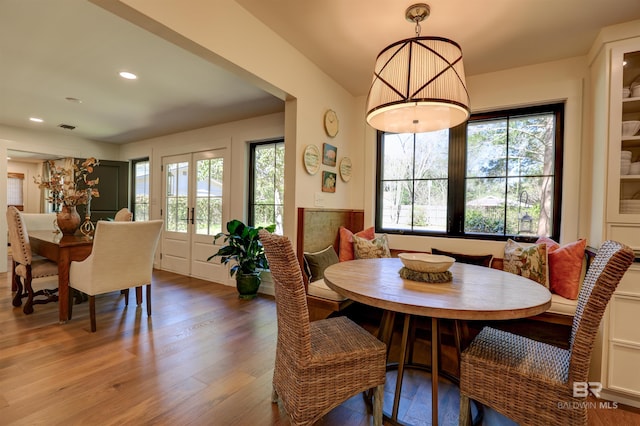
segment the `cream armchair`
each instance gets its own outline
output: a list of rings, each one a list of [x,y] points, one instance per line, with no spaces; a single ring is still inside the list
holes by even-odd
[[[89,295],[91,331],[96,332],[95,301],[95,295],[120,290],[125,290],[125,305],[128,304],[128,289],[132,287],[140,287],[146,284],[146,295],[147,315],[151,316],[151,279],[154,256],[157,247],[163,224],[162,220],[140,222],[117,222],[101,221],[97,223],[92,251],[89,257],[83,261],[77,262],[71,262],[69,280],[70,287],[83,292]],[[69,321],[72,316],[72,304],[70,301],[69,310]]]
[[[130,212],[128,208],[122,208],[115,214],[114,221],[132,221],[133,217],[133,215],[131,211]]]

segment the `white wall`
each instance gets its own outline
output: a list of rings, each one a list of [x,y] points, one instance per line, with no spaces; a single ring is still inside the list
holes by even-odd
[[[188,48],[190,41],[209,51],[204,58],[235,72],[286,101],[284,134],[287,152],[285,171],[286,193],[294,196],[285,196],[285,234],[293,237],[295,233],[297,207],[313,207],[316,193],[321,190],[321,172],[313,176],[306,174],[302,161],[303,149],[309,144],[314,144],[321,148],[323,143],[330,143],[338,148],[338,160],[343,156],[349,156],[354,160],[354,171],[358,166],[359,148],[361,144],[363,127],[355,99],[344,89],[322,72],[303,55],[232,0],[191,0],[187,8],[181,0],[122,0],[115,5],[111,2],[97,2],[120,16],[142,26],[151,26],[158,35]],[[335,208],[361,207],[361,178],[356,176],[348,185],[339,180],[336,193],[323,193],[324,207]],[[326,136],[323,127],[323,116],[327,109],[335,109],[340,120],[340,133],[333,139]],[[321,170],[337,171],[337,168],[322,166]]]
[[[246,213],[248,180],[248,146],[249,142],[280,138],[284,136],[284,112],[260,117],[183,132],[122,145],[119,160],[124,161],[145,157],[149,157],[151,174],[150,191],[151,217],[155,219],[160,218],[161,187],[162,187],[160,168],[163,157],[168,156],[221,148],[229,148],[231,163],[230,167],[231,173],[230,219],[239,219],[246,220]],[[285,141],[285,150],[289,149]]]

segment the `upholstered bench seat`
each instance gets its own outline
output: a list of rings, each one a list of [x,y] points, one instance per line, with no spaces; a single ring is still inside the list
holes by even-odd
[[[555,314],[566,315],[573,317],[575,315],[577,304],[577,300],[573,300],[565,298],[557,294],[552,293],[551,305],[547,312]]]
[[[317,297],[334,301],[341,302],[347,300],[347,298],[337,293],[329,288],[324,281],[324,278],[316,281],[310,282],[308,285],[308,294]]]

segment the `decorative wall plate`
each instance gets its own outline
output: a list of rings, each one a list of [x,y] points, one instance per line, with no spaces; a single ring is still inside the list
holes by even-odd
[[[305,149],[303,155],[303,162],[306,170],[309,174],[313,175],[317,173],[319,169],[321,162],[321,157],[319,148],[315,145],[308,145]]]
[[[341,178],[344,182],[348,182],[351,178],[352,174],[352,162],[350,158],[351,157],[343,157],[340,162],[339,169],[340,174]]]

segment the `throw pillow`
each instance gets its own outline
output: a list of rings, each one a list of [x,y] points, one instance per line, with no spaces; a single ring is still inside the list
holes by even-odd
[[[431,253],[435,255],[443,255],[448,256],[454,258],[457,262],[476,265],[481,266],[490,267],[494,256],[490,254],[486,255],[471,255],[441,250],[432,247]]]
[[[553,240],[546,237],[541,237],[535,244],[543,243],[547,245],[548,253],[550,290],[554,293],[571,300],[577,299],[580,287],[586,244],[586,239],[580,239],[574,242],[561,246]]]
[[[327,248],[321,251],[312,253],[304,252],[304,257],[307,275],[309,276],[309,281],[311,282],[323,279],[324,270],[330,265],[338,263],[339,261],[338,257],[332,245],[327,247]]]
[[[353,247],[355,259],[360,259],[381,258],[390,257],[390,252],[388,244],[388,240],[386,234],[380,236],[370,240],[354,235],[353,238]]]
[[[547,246],[544,244],[537,244],[527,247],[521,245],[513,240],[509,239],[505,245],[505,249],[503,270],[509,272],[531,279],[549,288]]]
[[[340,244],[339,247],[339,262],[351,260],[355,258],[354,254],[353,243],[353,233],[342,225],[339,229]],[[364,238],[368,240],[373,240],[375,237],[374,227],[370,227],[355,234],[359,237]]]

